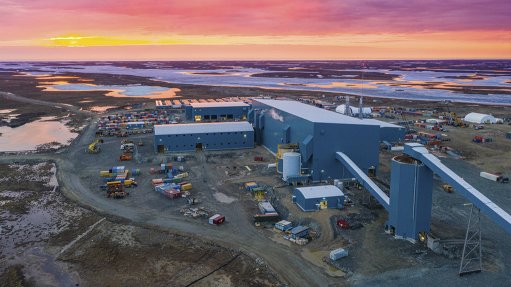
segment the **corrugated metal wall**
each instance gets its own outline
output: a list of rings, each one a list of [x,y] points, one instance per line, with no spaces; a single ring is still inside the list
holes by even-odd
[[[195,134],[165,135],[154,135],[155,151],[158,151],[158,145],[164,145],[165,149],[170,152],[187,151],[195,151],[197,143],[201,143],[204,150],[226,150],[231,149],[254,148],[254,131],[250,132],[209,133]]]
[[[261,133],[256,136],[257,143],[264,145],[273,152],[277,152],[278,144],[287,143],[295,143],[299,144],[302,157],[302,167],[312,169],[313,180],[320,180],[351,177],[350,173],[335,159],[335,152],[340,151],[345,152],[362,169],[366,171],[372,166],[378,167],[379,159],[379,126],[313,123],[293,115],[254,101],[253,107],[261,110],[259,117],[260,121],[255,125],[256,133]]]

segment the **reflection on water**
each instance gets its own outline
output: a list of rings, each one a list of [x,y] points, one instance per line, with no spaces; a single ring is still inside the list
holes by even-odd
[[[353,88],[361,88],[374,89],[378,88],[377,86],[369,84],[363,83],[358,83],[338,82],[332,82],[329,84],[303,84],[303,86],[309,87],[320,88],[324,88],[324,89],[340,87]],[[301,85],[299,84],[292,84],[284,83],[284,85]]]
[[[398,81],[366,81],[347,78],[337,79],[333,81],[346,84],[332,85],[332,79],[314,78],[309,79],[301,78],[275,78],[251,77],[252,74],[268,72],[268,70],[257,68],[246,68],[240,67],[235,70],[224,68],[205,70],[176,69],[161,67],[156,64],[150,68],[137,68],[113,66],[107,63],[92,66],[76,64],[56,69],[52,67],[36,67],[30,63],[18,63],[14,66],[10,66],[0,63],[0,68],[7,69],[37,69],[52,73],[76,72],[97,74],[97,73],[141,76],[171,83],[236,87],[256,87],[268,89],[299,90],[350,93],[348,94],[392,98],[441,101],[446,100],[462,102],[501,104],[511,105],[511,100],[507,90],[497,89],[479,88],[483,86],[509,88],[510,82],[510,76],[488,75],[481,77],[474,77],[472,72],[452,72],[422,70],[418,68],[411,70],[364,69],[365,72],[391,72],[399,75]],[[429,83],[434,82],[438,83],[425,86],[417,82]],[[467,78],[471,79],[471,86],[466,83]],[[300,70],[301,67],[297,66],[293,70]],[[452,83],[459,86],[446,86]]]
[[[0,127],[0,152],[11,151],[22,151],[35,150],[38,145],[53,142],[57,142],[64,145],[77,136],[79,134],[71,132],[69,128],[61,121],[54,121],[55,117],[44,117],[39,120],[25,124],[19,127],[13,128],[5,126]]]
[[[85,84],[63,83],[59,81],[57,84],[49,83],[45,83],[39,87],[45,88],[43,91],[109,91],[105,96],[118,97],[140,97],[153,99],[168,98],[173,98],[177,97],[175,93],[181,90],[177,88],[169,88],[157,86],[133,85],[103,85]]]
[[[118,108],[118,106],[93,106],[88,109],[94,112],[100,112],[98,113],[104,112],[110,109]]]

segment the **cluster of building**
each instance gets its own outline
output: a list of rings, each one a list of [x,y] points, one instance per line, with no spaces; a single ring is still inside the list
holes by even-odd
[[[154,125],[154,147],[156,152],[176,152],[197,150],[217,150],[251,148],[256,144],[264,146],[273,153],[277,153],[279,145],[292,143],[297,145],[296,151],[299,155],[300,173],[305,173],[315,180],[321,180],[350,177],[350,173],[339,166],[335,158],[335,152],[344,150],[363,170],[376,172],[379,161],[378,150],[381,141],[395,142],[402,141],[405,135],[405,129],[400,126],[372,119],[359,119],[291,100],[255,99],[250,104],[241,102],[224,102],[192,103],[185,107],[186,117],[192,123],[180,124]]]
[[[275,155],[277,171],[282,173],[284,179],[288,184],[303,183],[305,187],[298,187],[293,190],[293,200],[304,212],[327,208],[342,208],[346,198],[338,186],[321,185],[305,186],[309,182],[336,181],[354,178],[371,193],[382,206],[389,211],[389,219],[386,224],[386,231],[399,237],[415,240],[429,231],[432,201],[431,197],[434,172],[450,184],[505,228],[509,228],[505,217],[494,204],[445,166],[422,145],[417,143],[408,143],[403,148],[403,155],[393,158],[390,196],[382,190],[370,177],[378,173],[380,144],[405,141],[406,131],[404,127],[370,118],[353,117],[296,101],[261,98],[254,98],[249,102],[221,102],[191,103],[185,107],[186,117],[190,123],[180,124],[154,125],[154,148],[156,152],[175,152],[197,150],[218,150],[252,148],[256,145],[261,145]],[[428,141],[438,140],[427,133],[420,135]],[[488,118],[476,116],[478,122],[488,122]],[[425,208],[416,209],[417,205]],[[264,207],[265,215],[268,208]]]
[[[331,179],[351,178],[353,174],[336,160],[336,152],[341,151],[348,155],[364,172],[376,174],[379,163],[379,149],[381,141],[392,142],[404,141],[405,129],[400,126],[372,119],[352,117],[296,101],[255,98],[248,102],[212,102],[190,103],[184,107],[188,124],[154,125],[154,147],[156,152],[178,152],[198,150],[219,150],[252,148],[256,145],[261,145],[277,156],[277,170],[283,174],[283,180],[293,184],[295,180],[302,183],[312,181],[324,181]],[[294,190],[293,199],[302,210],[311,211],[326,208],[342,208],[344,203],[344,195],[341,189],[336,186],[326,186],[299,187]]]

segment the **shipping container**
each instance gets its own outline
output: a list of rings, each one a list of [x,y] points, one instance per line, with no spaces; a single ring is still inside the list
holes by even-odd
[[[216,214],[209,218],[208,223],[214,225],[218,225],[224,222],[225,220],[225,216],[218,214]]]
[[[335,261],[341,258],[348,256],[348,251],[342,248],[340,248],[331,251],[329,257],[331,260]]]
[[[480,176],[487,179],[498,182],[499,181],[500,181],[502,177],[501,175],[497,175],[485,172],[480,172]]]
[[[266,201],[262,201],[258,203],[258,205],[259,209],[262,214],[272,213],[276,213],[276,211],[273,206],[272,206],[270,202]]]
[[[281,231],[287,231],[292,229],[292,223],[288,221],[284,220],[281,220],[275,224],[275,228]]]
[[[111,177],[112,175],[113,174],[109,172],[111,171],[100,171],[100,176],[103,177]]]
[[[184,191],[187,191],[192,189],[192,184],[190,183],[186,183],[188,184],[181,185],[181,189]]]
[[[181,179],[188,177],[189,176],[188,172],[185,172],[178,174],[173,177]]]

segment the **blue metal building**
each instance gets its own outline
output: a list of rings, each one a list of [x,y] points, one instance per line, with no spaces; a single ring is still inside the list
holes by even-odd
[[[386,141],[392,143],[402,142],[406,133],[406,129],[402,126],[401,126],[394,124],[373,119],[362,119],[367,123],[372,123],[376,124],[380,126],[380,141]]]
[[[206,122],[210,121],[214,122],[219,121],[232,121],[247,120],[247,114],[250,108],[250,105],[243,102],[208,102],[206,103],[191,103],[185,107],[186,119],[190,121],[199,122]]]
[[[159,125],[154,125],[154,147],[156,152],[170,152],[193,151],[198,149],[203,150],[221,150],[250,148],[254,148],[254,131],[249,122],[219,122],[217,123],[201,123],[181,124]]]
[[[332,185],[326,185],[322,186],[314,186],[295,188],[293,191],[293,201],[304,211],[315,211],[322,208],[343,208],[344,204],[344,195],[342,191],[337,187]]]
[[[254,124],[256,143],[263,145],[276,154],[279,144],[295,143],[299,145],[302,163],[302,168],[308,169],[314,180],[321,180],[351,177],[350,172],[336,161],[335,153],[341,151],[349,155],[352,160],[365,172],[378,167],[379,159],[379,146],[382,131],[381,124],[374,120],[369,121],[351,117],[298,102],[286,100],[253,99],[253,108],[249,113],[249,121]]]

